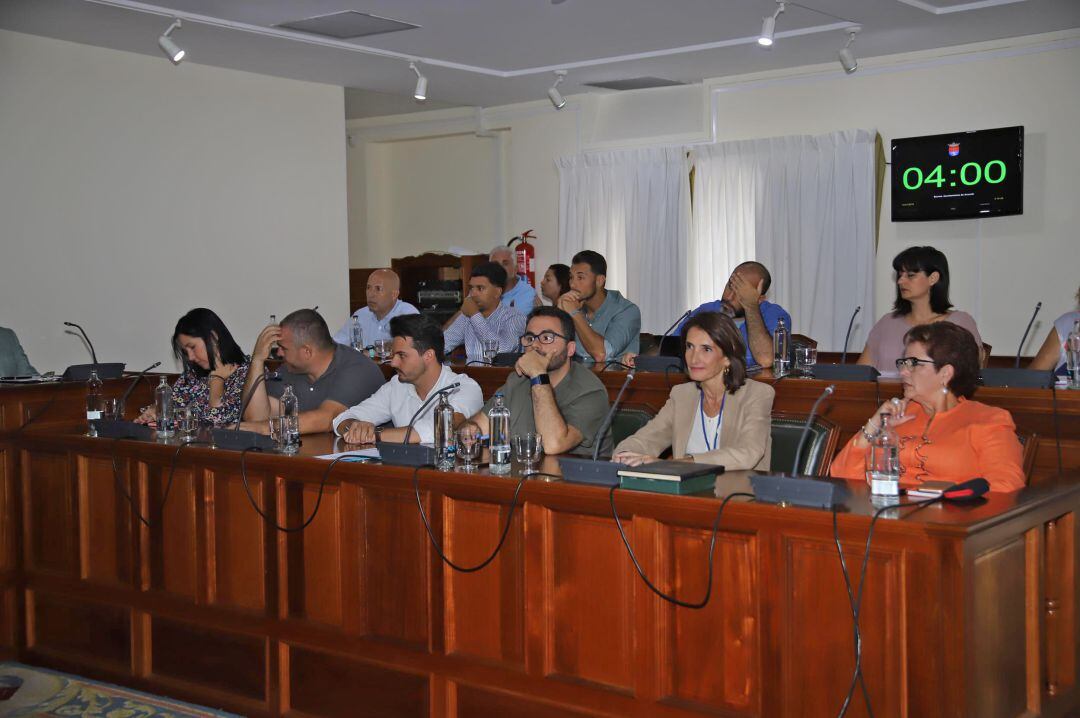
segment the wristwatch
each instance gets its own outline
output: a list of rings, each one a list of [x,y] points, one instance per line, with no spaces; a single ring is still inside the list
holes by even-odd
[[[530,379],[530,386],[550,385],[550,376],[546,373],[542,373]]]

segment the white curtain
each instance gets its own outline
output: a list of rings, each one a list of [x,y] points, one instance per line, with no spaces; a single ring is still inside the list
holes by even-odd
[[[695,172],[694,220],[689,255],[689,306],[719,298],[732,268],[742,261],[755,258],[769,269],[774,282],[766,297],[791,312],[795,332],[815,338],[822,350],[840,350],[852,311],[863,306],[849,348],[860,352],[873,321],[873,295],[875,239],[875,131],[853,130],[818,136],[798,136],[722,143],[692,149]]]
[[[641,308],[642,331],[661,333],[685,310],[689,300],[684,279],[688,262],[690,222],[689,160],[684,148],[594,152],[560,157],[556,161],[560,184],[559,259],[567,264],[576,252],[589,248],[602,254],[608,262],[607,288],[618,290]]]

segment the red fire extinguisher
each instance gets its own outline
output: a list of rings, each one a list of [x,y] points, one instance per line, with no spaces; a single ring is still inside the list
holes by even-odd
[[[524,274],[532,286],[536,288],[535,269],[535,258],[536,250],[533,244],[529,243],[529,239],[536,239],[533,229],[524,232],[519,236],[513,237],[506,245],[514,248],[518,274]],[[517,246],[513,247],[516,241]]]

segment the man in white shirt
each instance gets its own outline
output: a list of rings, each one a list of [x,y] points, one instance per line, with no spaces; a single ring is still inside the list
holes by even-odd
[[[376,426],[392,421],[394,428],[381,431],[381,440],[399,442],[404,440],[408,424],[421,405],[436,391],[455,383],[461,384],[448,395],[455,414],[455,425],[479,410],[483,403],[481,387],[465,374],[456,374],[442,364],[444,356],[444,339],[442,331],[435,321],[423,314],[395,317],[390,323],[393,346],[391,364],[397,374],[369,398],[338,415],[333,421],[333,432],[351,444],[373,443],[376,438]],[[409,438],[411,443],[431,443],[434,439],[433,413],[438,402],[434,400],[416,420]]]
[[[352,317],[357,318],[362,331],[364,346],[371,346],[378,339],[390,339],[389,323],[392,317],[417,314],[418,309],[409,303],[400,300],[400,280],[397,274],[389,269],[377,269],[370,274],[367,281],[366,292],[367,305],[361,308],[350,317],[334,336],[335,342],[348,346],[352,344],[351,331]]]
[[[530,284],[526,275],[518,273],[518,269],[516,253],[509,247],[502,245],[494,247],[489,255],[489,260],[498,264],[506,271],[508,279],[501,300],[503,306],[509,305],[523,315],[527,315],[534,307],[542,304],[534,287]]]

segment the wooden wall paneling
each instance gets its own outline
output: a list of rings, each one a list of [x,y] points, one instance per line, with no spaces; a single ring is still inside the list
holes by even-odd
[[[207,542],[210,564],[211,602],[217,605],[253,612],[262,612],[274,603],[267,598],[271,589],[276,596],[276,578],[271,577],[272,564],[276,566],[276,554],[270,528],[253,508],[245,490],[242,475],[236,471],[215,471],[209,474],[207,485]],[[268,475],[247,466],[247,480],[252,496],[264,512],[271,516],[276,514],[272,482]]]
[[[414,491],[364,488],[362,496],[361,542],[352,548],[360,555],[360,597],[363,635],[391,641],[423,651],[432,650],[431,604],[436,601],[431,594],[441,579],[441,567],[433,566],[429,540],[419,522]],[[439,536],[442,523],[441,511],[437,511],[438,499],[423,491],[422,497],[434,530]],[[435,595],[441,598],[441,589]]]
[[[358,483],[342,482],[340,487],[341,557],[342,624],[345,632],[354,636],[363,634],[367,625],[366,612],[361,590],[363,581],[362,574],[365,538],[364,523],[364,508],[363,491]]]
[[[106,584],[133,585],[135,581],[134,517],[131,504],[122,492],[137,502],[135,483],[131,479],[130,462],[125,458],[95,455],[79,455],[75,458],[78,486],[80,561],[80,577],[84,580]]]
[[[287,645],[288,681],[287,691],[288,701],[282,709],[294,715],[349,718],[427,718],[441,713],[433,710],[428,675],[398,670],[368,662],[294,645]]]
[[[1076,550],[1077,532],[1076,514],[1068,513],[1046,523],[1043,529],[1044,545],[1042,572],[1043,602],[1039,607],[1044,623],[1043,643],[1045,651],[1042,657],[1045,662],[1045,683],[1040,687],[1045,694],[1048,703],[1053,703],[1058,698],[1076,695],[1077,671],[1077,654],[1080,647],[1077,630],[1076,602],[1077,594],[1077,554]]]
[[[452,709],[454,718],[488,718],[492,716],[512,716],[516,718],[590,718],[600,715],[608,715],[556,705],[493,690],[489,687],[475,686],[456,682],[451,691]]]
[[[834,543],[824,531],[820,535],[792,536],[785,541],[783,568],[788,585],[781,595],[783,619],[780,638],[784,654],[782,688],[785,711],[798,704],[800,715],[835,715],[848,691],[855,662],[851,611]],[[876,717],[899,718],[904,715],[903,665],[907,656],[886,647],[901,645],[905,595],[901,588],[903,554],[884,545],[879,534],[870,555],[860,614],[860,633],[862,637],[862,671]],[[843,539],[845,557],[852,585],[858,585],[865,541]],[[868,716],[860,690],[856,689],[847,715],[862,718]],[[821,654],[833,657],[828,661],[812,660]]]
[[[594,683],[628,695],[632,693],[634,681],[634,599],[638,581],[612,519],[605,516],[548,509],[544,527],[544,549],[542,573],[538,580],[542,587],[541,604],[532,608],[544,614],[545,624],[542,638],[544,675],[572,681]]]
[[[761,560],[757,535],[724,529],[718,533],[713,563],[712,588],[709,602],[702,610],[678,607],[645,590],[640,590],[654,606],[646,615],[654,623],[652,633],[657,636],[658,654],[655,661],[660,700],[676,705],[689,705],[701,710],[729,710],[752,714],[760,713],[761,689],[758,679],[760,672],[761,601],[757,568]],[[661,590],[683,601],[699,601],[705,594],[711,530],[667,524],[638,518],[635,523],[651,524],[656,534],[656,567],[648,574]]]
[[[447,654],[487,660],[515,670],[524,670],[525,619],[523,538],[524,523],[520,506],[515,511],[507,537],[497,557],[480,572],[465,573],[443,567],[445,606],[445,649]],[[442,534],[443,550],[450,559],[460,566],[475,566],[488,557],[497,545],[509,512],[506,502],[490,503],[445,496],[443,500],[444,530]]]
[[[1024,588],[1038,578],[1028,573],[1028,550],[1023,536],[1018,536],[974,557],[972,592],[979,600],[971,600],[974,647],[970,655],[971,683],[980,687],[969,695],[969,714],[989,718],[1024,715],[1028,709],[1026,650],[1029,627],[1027,605],[1031,592]]]
[[[205,542],[199,538],[205,536],[206,514],[199,508],[206,505],[202,497],[207,480],[202,470],[177,464],[170,481],[169,464],[143,463],[140,467],[140,481],[147,488],[143,493],[142,512],[151,524],[149,528],[140,524],[143,540],[147,590],[185,600],[191,603],[206,603],[208,578]]]
[[[18,637],[21,632],[21,612],[16,604],[16,596],[18,589],[18,574],[16,538],[20,525],[19,514],[16,503],[14,479],[14,448],[6,442],[0,442],[0,661],[12,659],[17,655]]]
[[[343,628],[343,603],[342,566],[343,556],[340,487],[327,484],[319,503],[319,485],[280,479],[278,525],[297,528],[312,514],[318,501],[318,512],[305,530],[287,533],[278,531],[279,563],[282,567],[279,594],[283,599],[281,617],[305,620]]]
[[[27,571],[43,571],[78,577],[80,571],[78,493],[74,471],[67,453],[39,451],[22,451],[21,458],[24,547],[24,563]]]
[[[105,669],[115,674],[126,675],[131,671],[131,613],[128,608],[90,601],[82,597],[75,597],[37,590],[28,590],[26,600],[28,634],[26,647],[30,657],[59,658],[67,665],[74,665],[94,670]]]

